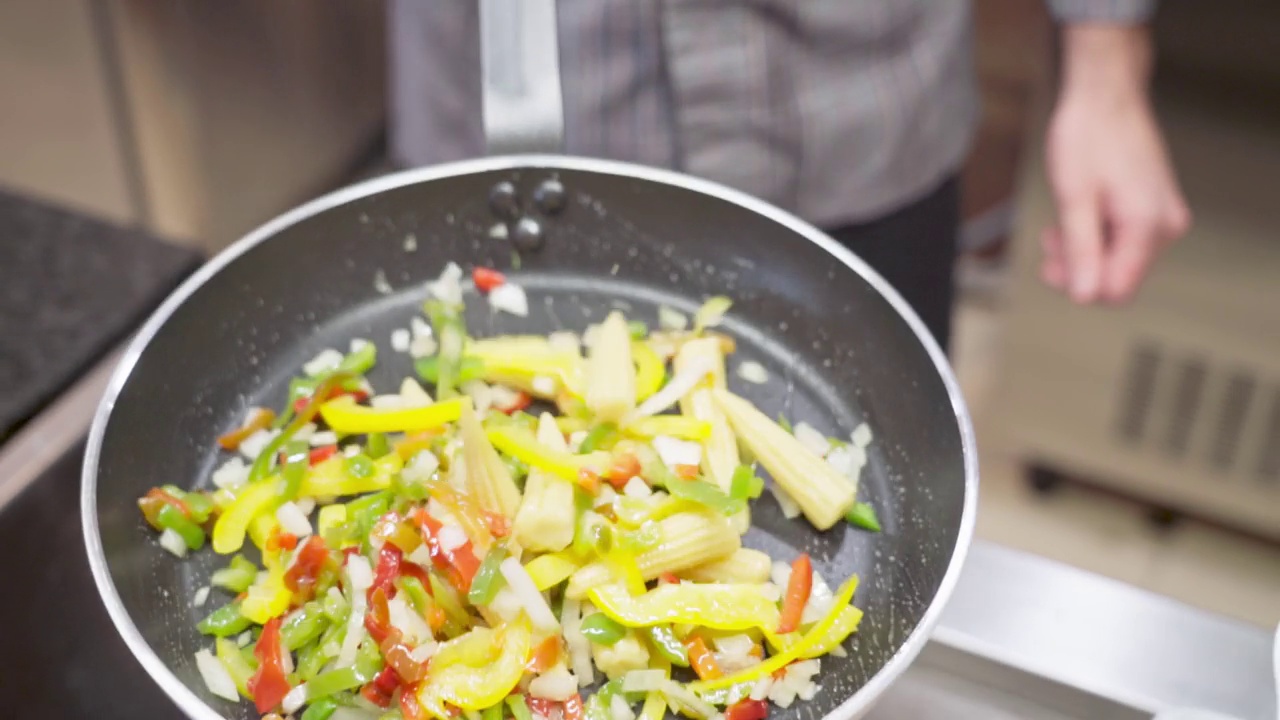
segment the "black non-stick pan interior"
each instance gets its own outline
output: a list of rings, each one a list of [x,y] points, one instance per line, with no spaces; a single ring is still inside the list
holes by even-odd
[[[91,442],[85,479],[96,473],[96,508],[106,572],[119,597],[115,618],[131,620],[141,638],[121,628],[137,651],[140,638],[177,679],[216,711],[229,717],[256,717],[249,703],[226,703],[204,690],[192,654],[211,643],[195,631],[196,620],[226,600],[216,589],[206,608],[192,607],[192,596],[224,560],[207,550],[181,562],[159,548],[133,502],[150,487],[161,484],[202,485],[223,457],[212,440],[239,420],[249,404],[281,405],[287,381],[305,361],[326,346],[345,350],[351,338],[368,338],[379,346],[379,364],[369,377],[377,388],[391,390],[412,370],[410,358],[389,348],[389,334],[419,312],[425,286],[450,261],[501,268],[529,292],[529,318],[491,313],[487,303],[469,296],[467,323],[473,335],[583,329],[616,307],[653,324],[663,303],[690,314],[709,295],[728,295],[735,303],[723,327],[739,346],[730,363],[730,385],[767,412],[809,422],[830,435],[846,437],[864,419],[875,433],[859,496],[875,506],[885,530],[877,535],[844,526],[819,534],[802,520],[785,520],[770,494],[757,501],[747,544],[786,559],[805,549],[832,585],[854,572],[863,579],[855,601],[867,614],[846,658],[824,658],[817,699],[773,716],[815,718],[831,713],[889,663],[931,607],[957,550],[968,542],[967,422],[932,354],[899,312],[868,279],[786,225],[740,203],[682,187],[623,174],[612,164],[602,169],[511,167],[490,160],[459,174],[446,170],[381,181],[280,221],[265,240],[249,247],[164,312],[173,312],[151,335]],[[568,204],[558,217],[542,218],[548,237],[543,250],[524,254],[519,271],[512,269],[512,245],[489,234],[495,219],[486,200],[495,182],[512,179],[525,198],[539,181],[555,176],[568,188]],[[771,380],[760,386],[739,380],[733,370],[746,359],[764,364]]]

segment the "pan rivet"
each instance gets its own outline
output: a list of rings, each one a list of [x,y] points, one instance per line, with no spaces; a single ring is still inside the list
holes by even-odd
[[[517,250],[524,251],[531,251],[540,249],[543,245],[545,240],[544,230],[540,222],[534,218],[525,216],[521,218],[516,224],[512,233],[512,241]]]
[[[515,186],[511,181],[502,181],[493,186],[490,192],[489,199],[490,209],[499,217],[506,220],[513,220],[518,216],[520,209]]]
[[[557,179],[552,178],[544,181],[535,189],[534,200],[537,206],[545,213],[549,215],[557,214],[562,211],[565,205],[565,186]]]

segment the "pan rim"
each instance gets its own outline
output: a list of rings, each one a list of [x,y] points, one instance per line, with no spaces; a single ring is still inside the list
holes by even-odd
[[[490,157],[411,169],[366,180],[325,194],[267,221],[224,249],[190,276],[157,308],[127,345],[93,417],[81,472],[81,523],[92,576],[111,620],[138,662],[182,712],[197,720],[218,720],[222,717],[173,673],[146,641],[123,604],[106,563],[97,516],[97,475],[103,440],[114,405],[146,347],[174,313],[212,277],[249,250],[291,226],[330,209],[369,196],[413,184],[480,172],[520,169],[571,170],[628,177],[684,188],[736,204],[783,226],[821,248],[866,280],[904,319],[933,362],[949,398],[961,437],[965,482],[963,508],[956,543],[939,587],[915,628],[885,665],[864,685],[824,717],[829,720],[852,720],[862,714],[907,668],[925,646],[955,588],[974,535],[979,477],[975,438],[971,418],[954,373],[943,352],[914,311],[889,283],[857,256],[811,224],[793,214],[743,192],[715,182],[677,172],[619,161],[541,154]]]

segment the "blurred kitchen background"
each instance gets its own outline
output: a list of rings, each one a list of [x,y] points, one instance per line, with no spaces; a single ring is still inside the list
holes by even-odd
[[[983,469],[979,536],[1078,566],[1224,614],[1267,626],[1280,621],[1280,175],[1280,59],[1272,34],[1280,22],[1276,0],[1165,1],[1156,22],[1159,55],[1156,95],[1176,163],[1197,220],[1193,232],[1161,260],[1136,303],[1121,310],[1075,308],[1038,284],[1038,231],[1052,212],[1040,172],[1039,140],[1053,83],[1053,32],[1042,3],[1025,0],[976,1],[985,122],[964,178],[967,217],[955,361],[977,421]],[[388,167],[382,156],[386,119],[385,25],[381,3],[235,0],[178,3],[149,0],[5,0],[0,11],[0,187],[212,253],[257,224],[307,198]]]

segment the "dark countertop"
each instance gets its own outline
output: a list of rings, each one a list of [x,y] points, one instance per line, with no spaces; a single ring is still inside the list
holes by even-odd
[[[160,241],[142,231],[122,228],[0,190],[0,443],[137,327],[174,287],[202,261],[198,253]]]

